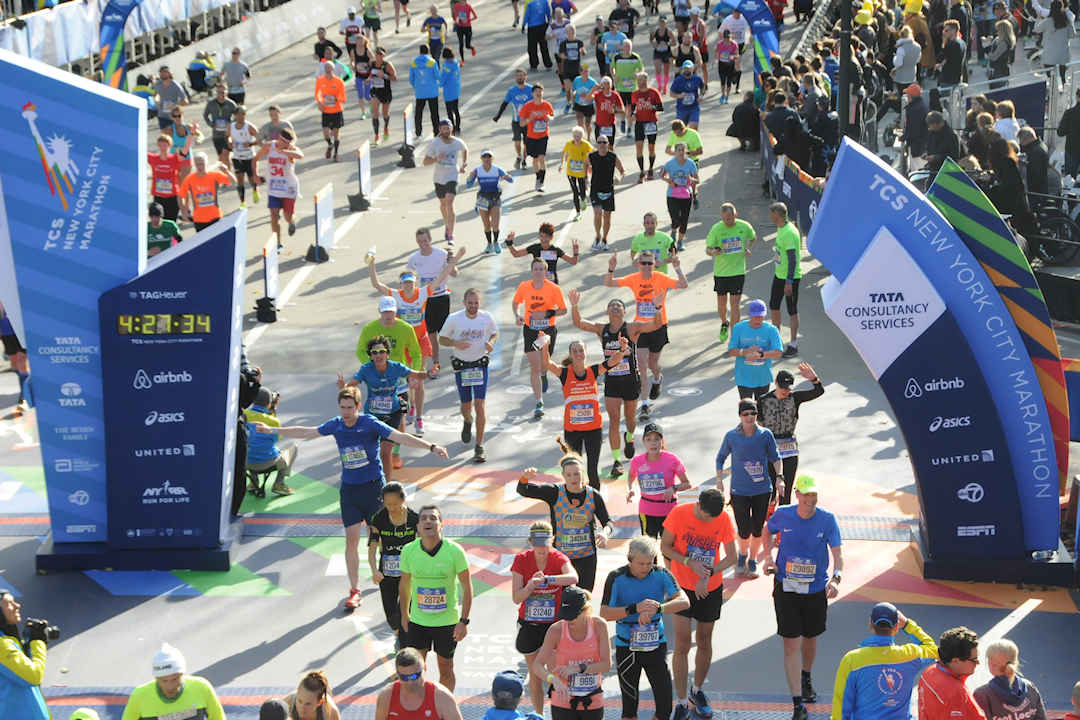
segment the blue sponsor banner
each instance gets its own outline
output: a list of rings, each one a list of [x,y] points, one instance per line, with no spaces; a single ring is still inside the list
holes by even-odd
[[[1008,309],[975,257],[940,213],[912,185],[867,150],[845,138],[808,238],[808,249],[833,273],[822,292],[827,312],[854,344],[889,399],[910,452],[923,509],[924,525],[932,553],[939,556],[1021,557],[1032,551],[1057,549],[1059,524],[1052,428],[1033,365]]]
[[[780,34],[770,9],[763,0],[721,0],[724,6],[739,10],[746,17],[752,36],[755,67],[755,84],[760,86],[760,76],[763,71],[771,71],[770,58],[774,56],[780,57],[779,38]]]
[[[224,218],[192,238],[155,256],[142,276],[101,295],[100,308],[109,466],[108,517],[110,546],[129,549],[215,547],[224,539],[230,506],[238,409],[238,388],[246,210]]]
[[[60,542],[101,541],[106,538],[106,476],[105,437],[97,299],[101,293],[137,275],[145,263],[146,131],[144,102],[132,96],[14,54],[0,50],[0,145],[5,151],[0,168],[0,200],[7,223],[0,225],[0,244],[10,244],[35,393],[36,412],[54,541]]]
[[[102,13],[99,36],[100,55],[105,84],[127,91],[126,64],[126,55],[124,45],[124,27],[129,15],[142,0],[109,0]]]
[[[762,166],[767,176],[772,197],[784,202],[787,206],[789,217],[794,220],[804,234],[808,233],[821,200],[822,192],[814,186],[815,179],[788,158],[776,155],[773,150],[771,136],[763,122],[761,128],[761,150]]]

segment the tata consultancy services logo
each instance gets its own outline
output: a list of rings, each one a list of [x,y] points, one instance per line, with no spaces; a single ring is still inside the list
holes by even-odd
[[[22,108],[22,115],[27,121],[37,149],[51,194],[58,197],[64,210],[69,211],[69,196],[73,195],[78,178],[79,170],[72,158],[72,143],[65,137],[53,135],[46,141],[42,136],[36,124],[37,109],[33,102],[27,102]]]

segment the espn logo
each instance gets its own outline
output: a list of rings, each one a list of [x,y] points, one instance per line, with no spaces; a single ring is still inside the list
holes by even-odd
[[[971,525],[967,526],[957,526],[957,537],[991,537],[996,535],[996,525]]]

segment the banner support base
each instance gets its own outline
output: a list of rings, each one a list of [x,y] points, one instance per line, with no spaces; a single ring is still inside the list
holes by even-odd
[[[360,212],[368,210],[371,205],[362,192],[357,194],[347,196],[351,213],[352,212]]]
[[[1080,577],[1072,555],[1060,539],[1056,557],[1051,561],[1036,561],[1026,557],[1006,558],[997,557],[975,558],[971,556],[955,557],[936,557],[930,553],[924,531],[921,526],[917,533],[918,552],[917,559],[921,566],[923,577],[929,580],[971,581],[1062,587],[1077,587]]]
[[[312,244],[308,249],[305,258],[307,261],[312,262],[321,263],[329,261],[329,256],[327,250],[319,244]]]
[[[397,164],[398,167],[407,168],[411,169],[416,167],[414,156],[414,146],[404,143],[399,147],[398,152],[401,158]]]

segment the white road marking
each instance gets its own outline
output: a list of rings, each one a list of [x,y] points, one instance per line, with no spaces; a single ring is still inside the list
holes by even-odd
[[[981,648],[985,648],[991,643],[1005,637],[1014,629],[1043,602],[1041,599],[1031,598],[1024,602],[986,632],[980,635],[979,644]],[[984,658],[977,667],[974,674],[968,683],[968,687],[978,687],[991,680],[991,674]]]

